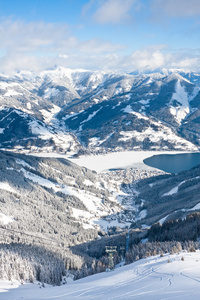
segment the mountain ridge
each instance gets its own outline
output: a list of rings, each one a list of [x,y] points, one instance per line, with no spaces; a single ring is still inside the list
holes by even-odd
[[[35,122],[39,122],[42,128],[51,127],[52,132],[57,132],[66,139],[70,139],[76,153],[83,152],[92,152],[134,150],[180,150],[197,151],[200,144],[200,130],[199,121],[200,109],[199,105],[200,93],[200,75],[194,72],[187,73],[182,70],[165,71],[158,73],[133,75],[124,73],[80,70],[73,70],[62,68],[36,73],[24,71],[9,76],[5,75],[0,75],[0,89],[1,113],[6,109],[17,109],[31,118],[35,118]],[[2,114],[1,123],[0,148],[13,148],[13,144],[5,146],[3,135],[10,125],[2,121],[7,119],[6,114]],[[39,130],[34,133],[34,140],[38,140],[38,150],[24,145],[24,150],[37,151],[45,151],[44,142],[41,146]],[[48,151],[57,151],[62,146],[51,137],[44,139],[46,144],[50,144]],[[66,145],[60,152],[73,152]],[[16,135],[16,140],[21,138]],[[158,139],[152,138],[156,135]]]

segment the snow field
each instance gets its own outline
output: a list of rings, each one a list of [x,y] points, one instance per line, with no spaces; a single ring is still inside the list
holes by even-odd
[[[50,123],[54,115],[58,113],[60,111],[60,107],[57,106],[53,104],[53,108],[49,111],[48,111],[44,109],[40,110],[40,111],[43,115],[45,119],[45,121],[48,125]]]
[[[36,120],[34,120],[29,122],[29,126],[32,134],[34,135],[38,135],[39,138],[43,140],[48,140],[52,139],[54,141],[55,145],[60,146],[64,149],[69,149],[70,147],[71,155],[76,146],[76,142],[75,142],[73,137],[70,133],[66,133],[62,131],[59,129],[55,132],[54,132],[52,127],[43,127],[45,126],[39,124]],[[47,122],[50,122],[52,117],[54,113],[58,112],[55,107],[55,110],[52,110],[53,113],[51,113],[43,114],[45,117]]]
[[[186,116],[190,111],[189,104],[189,99],[188,94],[183,86],[181,86],[180,80],[178,80],[176,86],[176,91],[172,96],[171,102],[175,100],[178,101],[179,105],[180,106],[174,107],[170,107],[170,110],[171,114],[175,116],[179,124],[181,123],[181,122]]]
[[[16,193],[17,194],[16,190],[12,188],[9,184],[10,183],[4,182],[0,182],[0,190],[4,190],[12,193]]]
[[[6,225],[13,222],[14,220],[14,218],[10,216],[6,216],[5,214],[1,213],[0,214],[0,224]]]
[[[175,299],[186,300],[200,300],[200,251],[193,253],[183,252],[179,254],[171,255],[166,254],[162,257],[156,256],[143,259],[129,265],[120,267],[111,272],[106,272],[93,275],[59,287],[53,287],[48,285],[44,288],[37,284],[27,284],[21,285],[15,281],[14,283],[8,282],[0,281],[0,300],[16,300],[23,299],[30,300],[57,299],[61,300],[72,299],[79,299],[83,300],[90,299],[100,300],[104,299],[109,300],[117,299],[130,300],[128,299],[161,300],[171,300]]]
[[[59,90],[55,88],[47,88],[45,91],[44,95],[43,96],[44,99],[50,99],[52,97],[56,96],[59,92]]]

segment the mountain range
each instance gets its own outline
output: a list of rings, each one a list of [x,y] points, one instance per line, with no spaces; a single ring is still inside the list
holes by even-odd
[[[163,70],[149,74],[142,74],[79,70],[72,70],[59,67],[55,69],[38,73],[23,71],[10,75],[0,74],[0,100],[1,104],[0,117],[0,148],[5,149],[13,149],[17,151],[46,152],[55,152],[75,154],[84,153],[95,153],[112,151],[131,150],[183,150],[194,151],[198,150],[200,143],[200,74],[191,71],[175,70]]]

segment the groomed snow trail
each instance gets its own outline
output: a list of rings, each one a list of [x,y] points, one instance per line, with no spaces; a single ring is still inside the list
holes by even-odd
[[[128,299],[169,300],[177,299],[184,300],[189,299],[196,300],[200,300],[200,250],[195,253],[188,253],[184,252],[178,255],[166,255],[163,257],[156,256],[140,260],[132,264],[115,269],[113,272],[107,272],[87,277],[65,285],[60,287],[53,287],[39,288],[38,284],[29,284],[19,285],[1,281],[0,284],[0,299],[3,300],[42,300],[46,299],[51,300],[55,299],[62,300],[70,299],[93,300],[103,300],[101,299],[112,300]],[[180,259],[184,256],[184,261]]]

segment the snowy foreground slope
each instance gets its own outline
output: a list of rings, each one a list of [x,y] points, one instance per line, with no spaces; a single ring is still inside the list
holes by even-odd
[[[42,288],[37,284],[28,284],[20,285],[16,282],[13,283],[0,281],[0,299],[3,300],[35,299],[39,300],[46,299],[58,299],[63,300],[70,299],[111,299],[146,299],[150,300],[179,299],[183,300],[190,299],[195,300],[200,298],[200,252],[198,251],[195,253],[188,253],[184,252],[174,255],[164,255],[164,257],[155,256],[140,260],[132,264],[116,269],[112,272],[98,274],[84,278],[60,287],[48,287]]]

